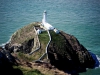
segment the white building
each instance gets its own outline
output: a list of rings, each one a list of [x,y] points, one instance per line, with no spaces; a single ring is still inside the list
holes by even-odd
[[[46,22],[47,18],[46,15],[47,17],[47,12],[45,10],[43,14],[42,25],[48,30],[53,30],[54,28],[51,24],[47,23],[47,20]]]
[[[39,28],[37,31],[38,36],[41,32],[41,30]]]
[[[54,30],[54,32],[58,34],[59,33],[59,29],[58,31],[55,27]]]

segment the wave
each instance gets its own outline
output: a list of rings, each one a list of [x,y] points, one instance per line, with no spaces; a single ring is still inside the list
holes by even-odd
[[[100,56],[96,55],[97,58],[99,62],[99,68],[100,66]]]
[[[100,66],[100,57],[97,55],[96,55],[93,53],[89,51],[89,52],[95,61],[95,65],[94,68],[99,68]]]
[[[4,44],[0,44],[0,47],[5,48],[5,45],[8,43],[2,43]]]
[[[0,44],[0,47],[4,48],[6,44],[8,44],[11,40],[11,38],[5,43]]]

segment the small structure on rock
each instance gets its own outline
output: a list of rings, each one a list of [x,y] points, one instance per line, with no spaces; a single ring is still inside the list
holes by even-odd
[[[39,28],[37,31],[37,34],[40,34],[41,32],[41,30]]]
[[[54,30],[54,32],[58,34],[59,33],[59,29],[58,31],[55,27]]]

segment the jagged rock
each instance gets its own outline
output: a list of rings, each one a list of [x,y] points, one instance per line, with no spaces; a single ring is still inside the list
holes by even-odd
[[[4,66],[2,65],[5,64],[9,61],[8,60],[4,52],[3,53],[3,49],[4,48],[0,47],[0,66]]]
[[[25,53],[26,53],[26,54],[31,52],[32,48],[34,45],[34,38],[32,39],[28,39],[30,40],[23,42],[25,43],[19,44],[14,43],[16,44],[7,43],[5,46],[5,49],[9,51],[10,53],[15,52],[20,52],[18,51]]]
[[[8,50],[9,50],[10,46],[10,44],[8,43],[6,44],[5,45],[5,49]]]
[[[95,61],[90,54],[86,48],[82,45],[81,45],[77,39],[78,38],[76,38],[73,36],[65,33],[61,31],[59,34],[60,37],[63,38],[63,43],[61,42],[62,43],[58,46],[57,42],[53,40],[51,41],[49,46],[48,49],[48,56],[50,60],[50,63],[55,66],[59,68],[60,69],[64,70],[68,70],[73,71],[71,70],[81,71],[85,71],[87,67],[88,68],[94,68]],[[61,41],[59,40],[58,40],[59,42]],[[54,38],[53,36],[52,38]]]
[[[4,45],[6,46],[4,47],[6,51],[7,49],[10,53],[14,52],[14,46],[10,46],[12,45],[10,43],[8,43]]]
[[[8,75],[6,74],[11,75],[23,75],[22,71],[18,69],[14,69],[13,66],[13,64],[14,66],[16,62],[14,57],[12,56],[8,50],[4,50],[1,46],[0,48],[0,75]]]
[[[21,52],[26,53],[30,53],[34,44],[34,39],[35,38],[31,39],[28,41],[23,43],[21,47],[19,48]]]
[[[0,48],[0,63],[1,61],[0,65],[10,64],[14,65],[12,64],[17,64],[15,59],[8,50],[4,50],[3,48]]]

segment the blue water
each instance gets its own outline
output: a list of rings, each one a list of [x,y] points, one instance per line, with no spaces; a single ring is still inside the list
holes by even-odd
[[[99,56],[98,57],[99,59],[100,55],[100,0],[0,0],[0,46],[8,41],[9,41],[11,35],[18,29],[33,22],[39,21],[39,23],[42,19],[42,15],[44,10],[47,10],[47,21],[51,24],[58,29],[75,36],[80,42],[83,45],[89,50]],[[79,74],[81,75],[100,75],[100,68],[96,68],[98,69],[90,69],[86,72],[84,73]]]

